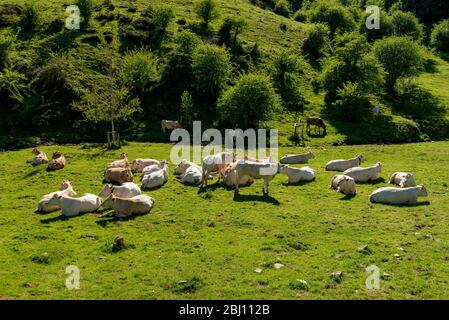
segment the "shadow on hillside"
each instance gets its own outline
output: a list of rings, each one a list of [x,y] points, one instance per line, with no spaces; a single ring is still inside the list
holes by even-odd
[[[235,193],[234,196],[233,200],[236,202],[263,202],[272,204],[278,206],[280,205],[280,202],[276,199],[268,195],[243,195]]]

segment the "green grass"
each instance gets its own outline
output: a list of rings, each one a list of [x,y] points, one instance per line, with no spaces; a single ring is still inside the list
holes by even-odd
[[[33,213],[41,196],[57,189],[63,179],[71,179],[78,193],[98,193],[102,185],[102,172],[105,164],[116,158],[121,150],[106,152],[96,147],[66,146],[42,147],[48,155],[57,149],[67,154],[68,166],[62,171],[47,174],[44,167],[32,168],[26,161],[33,157],[29,149],[0,153],[0,299],[287,299],[426,299],[447,298],[449,294],[448,216],[449,212],[447,170],[449,166],[449,142],[394,146],[354,146],[315,148],[316,157],[309,165],[317,170],[317,181],[301,186],[285,186],[286,177],[280,174],[270,185],[270,198],[263,198],[261,181],[242,189],[240,198],[234,199],[234,192],[217,185],[206,193],[198,194],[198,188],[182,186],[171,174],[168,184],[159,190],[146,193],[156,198],[156,205],[151,214],[126,221],[110,218],[98,219],[96,214],[88,214],[73,218],[62,218],[58,212],[46,215]],[[373,190],[387,184],[382,182],[358,186],[358,196],[344,200],[343,195],[327,190],[332,173],[324,172],[323,166],[329,159],[351,157],[362,152],[370,165],[380,160],[384,165],[382,176],[386,181],[392,172],[401,170],[414,172],[418,182],[425,184],[430,193],[429,204],[413,207],[395,207],[371,204],[367,198]],[[169,157],[171,145],[132,143],[122,149],[129,152],[130,158],[145,157],[164,159]],[[365,267],[373,264],[394,277],[381,282],[381,291],[370,291],[365,288]],[[65,270],[68,265],[77,265],[81,271],[81,290],[70,291],[65,288]],[[123,236],[128,247],[113,254],[111,246],[117,234]],[[336,271],[343,271],[342,283],[332,283],[331,274]],[[306,279],[310,291],[301,291],[296,279]],[[362,254],[356,249],[366,243],[372,254]],[[303,151],[299,148],[282,148],[280,154]],[[279,270],[273,269],[273,264],[279,261],[286,266]],[[264,269],[260,275],[254,272],[255,268]],[[426,239],[425,234],[431,234],[432,238]]]

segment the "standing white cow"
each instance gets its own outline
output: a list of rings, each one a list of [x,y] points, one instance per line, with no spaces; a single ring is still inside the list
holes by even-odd
[[[102,203],[101,198],[95,195],[91,194],[86,194],[79,198],[74,198],[63,195],[61,196],[55,195],[49,200],[49,205],[60,205],[63,215],[69,217],[76,216],[83,213],[92,213],[97,211],[100,207]]]
[[[373,203],[378,203],[396,205],[414,205],[418,204],[418,197],[428,197],[428,192],[424,186],[416,186],[418,187],[402,188],[397,188],[393,187],[381,188],[373,192],[370,197],[370,201]]]
[[[207,186],[208,179],[205,177],[207,177],[214,172],[218,172],[219,176],[218,182],[223,177],[227,166],[234,161],[234,154],[230,152],[222,152],[215,155],[211,155],[207,156],[203,159],[202,170],[202,186]]]
[[[288,183],[291,184],[295,184],[303,181],[305,182],[309,182],[314,180],[315,178],[315,172],[312,168],[308,167],[297,168],[291,167],[287,165],[285,165],[280,168],[280,173],[284,174],[288,176]]]
[[[255,179],[263,179],[264,181],[263,191],[264,195],[268,195],[269,191],[269,183],[279,172],[282,166],[278,163],[261,163],[241,160],[237,162],[236,169],[236,178],[235,191],[238,195],[239,191],[239,185],[240,177],[249,176]]]
[[[375,165],[367,168],[357,167],[346,170],[343,174],[352,178],[358,183],[362,183],[372,181],[378,179],[380,173],[382,168],[382,164],[380,162]]]
[[[326,171],[332,171],[343,172],[351,168],[355,167],[359,167],[361,164],[365,159],[363,155],[359,155],[355,157],[356,158],[346,160],[344,159],[333,160],[326,164]]]
[[[414,177],[411,173],[399,172],[395,172],[390,178],[390,184],[397,185],[403,188],[415,187],[417,185]]]
[[[161,123],[161,128],[164,134],[166,133],[166,130],[172,130],[176,129],[181,128],[179,123],[178,121],[166,120],[162,120]]]

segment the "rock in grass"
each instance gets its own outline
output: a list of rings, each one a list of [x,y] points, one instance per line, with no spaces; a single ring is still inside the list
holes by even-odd
[[[371,254],[371,249],[367,246],[369,245],[364,244],[366,245],[362,245],[358,247],[358,252],[362,253],[363,254]]]
[[[260,274],[261,274],[263,270],[260,268],[256,268],[254,271],[255,273]]]
[[[433,239],[433,236],[431,234],[427,234],[423,237],[426,239]]]
[[[289,285],[291,289],[295,290],[308,291],[309,291],[310,288],[309,285],[305,280],[301,279],[296,279],[295,281],[291,281]]]
[[[286,266],[280,263],[275,263],[274,266],[275,269],[280,269]]]
[[[392,275],[387,273],[383,273],[383,275],[381,277],[382,280],[388,280],[393,278],[393,277]]]
[[[41,254],[42,255],[32,257],[32,261],[41,264],[49,264],[50,260],[50,256],[49,253],[45,252]]]
[[[343,281],[343,272],[341,271],[337,271],[333,273],[332,272],[331,278],[333,281],[334,282],[339,284],[340,283]]]

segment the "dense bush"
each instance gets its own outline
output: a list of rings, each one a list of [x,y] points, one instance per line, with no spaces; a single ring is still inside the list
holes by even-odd
[[[420,51],[420,48],[418,44],[409,38],[392,36],[394,37],[391,37],[376,41],[373,47],[373,52],[385,69],[387,73],[386,82],[387,88],[391,93],[394,92],[394,87],[397,80],[402,77],[406,77],[416,75],[422,65],[423,61]]]
[[[27,3],[24,7],[22,11],[21,16],[19,23],[19,25],[23,30],[28,31],[34,31],[37,27],[39,23],[39,12],[35,5],[32,3]]]
[[[337,95],[337,99],[332,105],[336,115],[339,119],[351,122],[364,122],[372,118],[372,114],[373,106],[370,101],[369,96],[362,90],[358,84],[354,83],[345,83],[342,88],[338,89]]]
[[[91,0],[77,0],[76,3],[76,4],[79,8],[81,17],[83,18],[84,22],[84,27],[86,27],[89,25],[94,9],[93,1]]]
[[[218,33],[218,42],[220,45],[224,44],[229,47],[233,47],[236,48],[238,44],[238,37],[244,30],[248,24],[247,21],[242,18],[236,17],[226,17],[223,22]]]
[[[449,52],[449,19],[442,21],[436,25],[435,26],[432,32],[431,36],[431,40],[430,42],[432,46],[438,50],[442,51]]]
[[[262,75],[252,74],[243,75],[237,82],[236,85],[223,92],[218,101],[218,113],[222,124],[226,126],[235,127],[244,129],[249,128],[258,128],[261,121],[265,121],[269,119],[273,112],[278,109],[279,104],[278,97],[269,78]]]
[[[380,28],[378,29],[368,29],[366,26],[366,19],[362,19],[361,28],[361,32],[365,34],[369,42],[372,42],[378,39],[381,39],[385,37],[393,35],[394,31],[394,27],[392,22],[392,18],[384,11],[380,11]]]
[[[338,2],[333,0],[331,1],[326,1],[320,0],[313,3],[311,7],[307,12],[308,17],[311,22],[320,23],[324,23],[328,25],[332,36],[337,32],[343,32],[350,31],[354,30],[356,26],[356,22],[353,16],[349,10]]]
[[[157,57],[151,52],[138,49],[127,53],[122,59],[119,77],[122,83],[133,90],[141,93],[149,90],[160,81],[160,72],[159,67],[160,63]]]
[[[306,32],[306,36],[302,43],[301,47],[304,54],[310,55],[314,58],[319,58],[323,56],[327,53],[330,46],[330,41],[329,39],[330,31],[327,25],[318,23],[311,26],[309,30]]]
[[[275,13],[281,15],[285,17],[289,17],[290,13],[290,9],[289,4],[286,0],[276,0],[274,9],[273,10]]]
[[[194,79],[194,87],[201,92],[214,96],[218,95],[223,88],[227,85],[232,69],[229,55],[225,49],[212,45],[200,45],[193,55],[192,68]]]
[[[200,19],[201,19],[202,25],[202,29],[205,33],[209,32],[209,26],[210,22],[211,22],[219,17],[220,13],[217,4],[215,0],[198,0],[195,5],[195,12]]]
[[[408,36],[418,41],[422,40],[423,34],[423,27],[420,23],[418,19],[412,13],[399,11],[395,11],[391,17],[391,22],[393,26],[393,31],[396,36]]]

